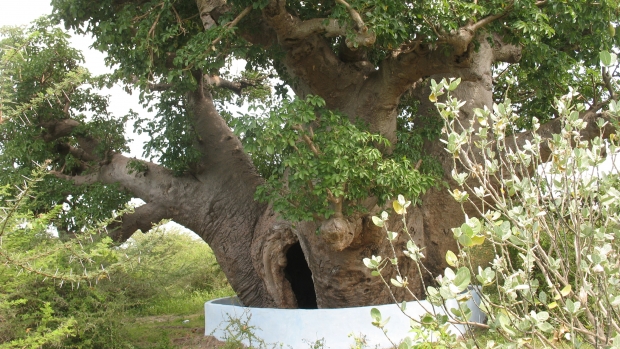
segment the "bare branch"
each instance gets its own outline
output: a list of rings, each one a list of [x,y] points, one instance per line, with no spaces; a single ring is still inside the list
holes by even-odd
[[[91,174],[83,176],[73,176],[64,174],[58,171],[50,171],[49,173],[57,178],[66,180],[71,181],[76,185],[78,186],[92,184],[97,183],[98,179],[96,174]]]
[[[65,143],[66,144],[59,144],[58,147],[61,148],[65,152],[72,155],[72,156],[81,161],[94,161],[98,160],[98,158],[91,154],[85,151],[84,149],[75,147]]]
[[[236,26],[247,14],[249,14],[252,9],[252,6],[248,6],[232,21],[228,23],[225,25],[227,28],[231,28]],[[212,46],[218,43],[222,38],[222,36],[218,37],[212,41],[211,46]]]
[[[305,38],[315,34],[323,34],[327,37],[346,36],[348,28],[346,25],[341,26],[336,19],[313,18],[302,22],[287,36],[287,40],[296,40]],[[347,47],[351,49],[361,46],[372,46],[376,40],[376,35],[372,32],[367,31],[366,27],[364,27],[366,30],[355,31],[356,35],[353,37],[348,37],[346,40]]]
[[[301,125],[295,125],[291,128],[304,133],[301,136],[302,140],[310,147],[310,149],[315,156],[319,156],[320,152],[318,148],[317,148],[315,144],[307,134],[305,134],[305,131]]]
[[[171,84],[160,84],[152,83],[147,86],[150,91],[160,92],[165,91],[173,87],[175,85]]]
[[[493,34],[493,57],[495,62],[517,63],[520,61],[522,54],[522,50],[520,46],[516,46],[511,44],[507,44],[503,42],[502,38],[497,34]]]
[[[53,120],[41,123],[41,126],[46,129],[46,133],[43,135],[43,139],[47,142],[50,142],[63,137],[69,136],[73,130],[77,127],[81,125],[78,121],[71,119],[61,119],[59,120]]]
[[[239,95],[240,95],[244,88],[257,85],[256,83],[246,80],[235,81],[231,81],[223,79],[216,75],[211,76],[207,75],[204,75],[204,81],[206,86],[211,86],[220,88],[224,88],[230,90]]]
[[[252,82],[245,80],[235,81],[231,81],[223,79],[216,75],[210,76],[205,74],[203,77],[205,87],[208,86],[228,89],[240,95],[243,89],[250,86],[256,86],[256,84]],[[174,87],[174,84],[160,83],[151,83],[147,85],[147,86],[150,91],[154,91],[159,92],[168,90]],[[132,82],[137,83],[137,79],[135,76]]]
[[[507,6],[505,10],[503,12],[485,17],[477,22],[469,26],[471,30],[476,31],[481,28],[496,20],[501,18],[509,14],[513,7],[513,6],[512,2],[511,4]]]
[[[119,242],[123,242],[130,238],[138,229],[145,233],[162,220],[171,218],[171,214],[163,206],[153,203],[148,203],[137,208],[131,213],[123,215],[119,220],[114,222],[107,227],[107,229],[113,239]]]
[[[358,12],[349,5],[346,1],[342,0],[336,0],[336,2],[345,6],[349,12],[350,15],[352,19],[356,24],[357,28],[355,28],[363,33],[364,33],[368,30],[367,26],[366,26]]]
[[[466,25],[451,33],[446,35],[442,35],[438,41],[447,43],[452,46],[456,55],[460,55],[467,51],[470,43],[471,43],[475,36],[477,31],[492,22],[509,14],[513,6],[512,2],[503,12],[485,17],[482,19],[474,23]]]
[[[271,7],[264,12],[265,17],[270,25],[277,33],[280,41],[291,40],[301,40],[317,34],[325,35],[327,37],[346,36],[350,28],[346,24],[341,26],[337,19],[321,18],[315,18],[303,21],[287,12],[283,2],[272,0]],[[347,46],[352,49],[362,46],[372,46],[376,40],[376,35],[369,31],[358,12],[354,9],[344,0],[337,0],[337,3],[341,4],[346,7],[354,23],[353,31],[356,35],[347,38]]]
[[[217,15],[221,8],[226,8],[226,0],[196,0],[196,2],[203,25],[206,31],[213,26],[217,25],[216,19]]]
[[[604,84],[610,94],[610,99],[615,99],[615,93],[611,80],[611,75],[606,67],[602,67],[602,78],[604,82]]]

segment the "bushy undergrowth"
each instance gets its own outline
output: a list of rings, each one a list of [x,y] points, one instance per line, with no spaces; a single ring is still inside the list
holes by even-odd
[[[120,277],[124,277],[127,281],[120,281],[127,287],[128,297],[139,302],[134,308],[137,315],[181,314],[194,312],[203,306],[205,300],[227,296],[234,294],[208,245],[201,240],[197,240],[177,229],[163,229],[159,228],[145,234],[137,232],[128,243],[123,252],[131,257],[131,270]]]
[[[148,234],[137,233],[130,241],[119,247],[106,237],[104,223],[81,234],[76,238],[64,242],[53,235],[53,223],[57,209],[46,215],[34,217],[27,212],[21,212],[20,208],[28,199],[28,188],[35,184],[36,180],[27,182],[18,198],[11,198],[5,192],[1,196],[5,204],[0,222],[0,344],[0,348],[135,348],[127,332],[135,316],[166,314],[185,314],[199,312],[207,299],[233,294],[210,249],[205,243],[177,230],[156,229]]]

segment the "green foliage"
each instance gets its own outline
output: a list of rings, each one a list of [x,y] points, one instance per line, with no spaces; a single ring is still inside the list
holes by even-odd
[[[204,300],[233,295],[232,291],[207,245],[180,232],[157,230],[149,234],[137,233],[131,241],[120,248],[113,247],[105,234],[104,224],[100,224],[94,232],[89,230],[66,241],[53,236],[53,213],[35,218],[29,213],[20,213],[19,206],[27,204],[29,191],[32,186],[31,182],[14,201],[4,191],[1,197],[10,205],[4,208],[1,222],[0,271],[0,283],[4,286],[0,290],[0,334],[1,348],[36,348],[46,346],[69,348],[134,348],[131,341],[135,337],[129,335],[133,316],[168,314],[192,314],[203,309]]]
[[[476,284],[482,291],[480,308],[488,316],[488,329],[507,340],[498,342],[487,341],[485,348],[515,348],[536,343],[536,347],[562,347],[565,343],[577,348],[587,343],[595,347],[617,348],[620,335],[616,327],[620,296],[617,291],[619,253],[618,238],[620,172],[617,167],[618,136],[612,132],[607,144],[603,139],[603,128],[610,123],[618,130],[619,109],[616,100],[610,100],[608,109],[597,122],[601,135],[587,141],[580,132],[588,125],[581,117],[585,106],[574,102],[580,96],[571,89],[568,94],[557,100],[555,106],[562,125],[560,134],[538,133],[540,126],[535,118],[531,139],[516,145],[510,137],[511,127],[519,119],[509,101],[494,105],[492,110],[475,109],[473,122],[459,120],[458,112],[462,102],[448,96],[446,103],[435,103],[446,123],[446,150],[454,155],[455,168],[463,168],[463,173],[453,172],[453,178],[461,187],[453,192],[454,199],[463,204],[475,205],[484,199],[486,212],[480,211],[480,218],[471,217],[461,226],[452,229],[459,248],[457,253],[448,250],[446,257],[448,267],[435,285],[426,286],[427,301],[439,306],[450,300],[456,300],[459,305],[445,314],[429,313],[412,323],[416,337],[400,345],[404,348],[423,347],[428,330],[439,336],[439,344],[451,347],[446,332],[436,326],[449,323],[475,325],[467,322],[472,313],[464,302],[469,298],[468,287]],[[489,265],[474,267],[472,261],[473,246],[484,244],[486,239],[496,258]],[[377,256],[364,259],[365,265],[388,286],[380,271],[389,263],[397,263],[397,254],[387,259]],[[432,94],[438,96],[455,89],[459,81],[445,80],[439,83],[433,81]],[[410,240],[404,253],[423,269],[421,250]],[[401,196],[393,203],[395,213],[405,216],[409,202]],[[407,277],[399,273],[390,283],[394,287],[408,287]],[[454,345],[466,348],[479,347],[478,337]],[[385,212],[379,217],[373,217],[375,225],[386,228],[388,216]],[[600,57],[604,65],[618,64],[612,55],[604,52]],[[381,326],[380,314],[375,313],[373,322]],[[398,234],[388,231],[388,241],[393,241]],[[548,144],[551,155],[543,157],[543,149]]]
[[[123,275],[118,275],[114,282],[124,285],[123,293],[134,302],[134,308],[137,315],[184,314],[190,314],[203,306],[205,300],[234,295],[211,250],[207,244],[175,229],[169,229],[157,228],[145,234],[138,232],[134,234],[123,249],[124,254],[130,258],[128,271]]]
[[[4,186],[0,192],[5,206],[0,211],[0,237],[2,241],[0,248],[0,282],[3,286],[0,292],[0,317],[4,325],[0,328],[0,339],[3,343],[1,348],[37,348],[48,344],[66,347],[87,347],[88,343],[102,339],[103,332],[97,327],[101,322],[102,316],[114,311],[115,302],[104,303],[100,293],[91,287],[107,279],[122,267],[122,259],[111,247],[111,240],[105,235],[104,223],[85,231],[71,239],[64,241],[54,236],[53,220],[60,208],[53,209],[49,213],[36,216],[22,209],[28,202],[36,182],[40,180],[43,172],[39,170],[20,189],[17,196],[12,198]],[[111,333],[105,336],[110,345],[105,347],[115,348],[116,337]]]
[[[176,91],[166,91],[161,94],[156,105],[156,114],[154,118],[141,118],[136,120],[134,124],[134,131],[138,134],[147,134],[148,138],[144,146],[143,155],[152,159],[157,159],[160,164],[175,171],[175,175],[180,175],[189,171],[199,158],[200,154],[194,147],[197,140],[192,119],[187,112],[185,101]]]
[[[436,182],[431,175],[421,174],[406,157],[384,156],[380,150],[391,146],[386,139],[351,123],[344,116],[325,108],[325,102],[320,97],[310,96],[305,101],[297,99],[292,101],[284,100],[280,108],[270,113],[266,119],[247,117],[233,120],[233,127],[243,140],[244,147],[252,156],[257,167],[267,179],[266,183],[257,190],[257,196],[260,200],[272,202],[275,210],[294,220],[307,220],[327,218],[336,212],[350,214],[363,210],[360,202],[371,196],[377,197],[380,203],[384,203],[395,188],[407,192],[412,198],[417,198]],[[337,200],[343,200],[342,210],[329,205]]]
[[[401,100],[400,106],[401,112],[397,120],[397,141],[394,147],[394,157],[405,157],[418,166],[421,173],[432,175],[440,178],[443,174],[443,170],[440,163],[434,158],[425,154],[424,149],[425,142],[429,141],[433,141],[439,138],[443,124],[443,120],[431,112],[429,116],[422,118],[418,112],[419,101],[414,99],[409,96],[404,96]]]
[[[82,61],[81,53],[69,47],[67,34],[58,28],[51,26],[48,19],[40,19],[29,28],[4,28],[0,30],[0,104],[2,119],[0,123],[0,137],[2,141],[0,152],[0,186],[21,182],[23,176],[28,176],[40,164],[51,158],[50,168],[69,175],[84,174],[92,164],[79,159],[70,151],[70,147],[76,147],[84,137],[99,139],[94,152],[103,157],[112,152],[127,151],[124,135],[124,124],[129,117],[116,118],[107,111],[108,98],[94,93],[94,89],[104,81],[99,78],[94,78],[78,64]],[[111,215],[113,211],[121,210],[129,197],[115,186],[104,186],[100,184],[75,188],[72,183],[49,176],[38,183],[33,194],[37,199],[29,201],[27,209],[36,214],[47,213],[50,207],[65,203],[65,210],[57,210],[56,225],[61,235],[72,234]],[[83,124],[69,134],[50,142],[46,141],[47,133],[41,125],[51,122],[67,119],[69,116]],[[72,103],[71,108],[67,108],[69,99]],[[16,194],[15,190],[10,189],[9,193]]]
[[[225,68],[232,58],[247,60],[246,73],[261,72],[282,81],[274,91],[277,96],[285,95],[286,86],[295,86],[297,82],[290,76],[283,62],[284,54],[280,45],[253,45],[237,34],[237,28],[226,25],[245,8],[250,6],[252,10],[238,25],[251,32],[259,32],[264,29],[257,18],[270,1],[233,0],[225,2],[229,8],[218,20],[218,25],[204,30],[194,4],[175,0],[159,0],[132,2],[81,0],[53,0],[54,15],[69,28],[94,35],[96,48],[108,53],[107,64],[117,67],[115,78],[124,81],[136,78],[145,102],[160,100],[153,106],[160,111],[156,119],[138,123],[135,128],[152,136],[145,150],[145,156],[156,158],[179,174],[188,171],[196,159],[192,147],[196,140],[184,106],[185,92],[196,83],[190,75],[190,69],[199,68],[206,73],[218,73],[222,78],[235,79]],[[615,28],[618,22],[620,4],[618,0],[590,1],[585,0],[555,1],[441,1],[419,2],[392,0],[349,0],[348,4],[359,13],[367,28],[378,37],[374,46],[365,49],[368,59],[375,65],[393,53],[419,44],[443,48],[446,34],[491,16],[501,17],[484,27],[488,32],[500,34],[503,41],[523,47],[523,56],[519,64],[497,64],[494,79],[496,102],[508,96],[520,110],[520,118],[515,124],[518,129],[531,127],[532,117],[545,118],[555,115],[549,102],[569,86],[577,86],[585,98],[593,99],[606,93],[600,84],[592,84],[592,80],[599,81],[601,75],[597,53],[603,50],[611,51],[620,41],[620,31]],[[286,8],[302,20],[317,18],[334,19],[350,28],[348,37],[329,38],[334,51],[338,52],[343,41],[350,39],[355,26],[347,9],[338,1],[309,2],[305,1],[289,1]],[[172,89],[161,95],[148,89],[150,83],[172,84]],[[423,158],[421,172],[432,173],[441,169],[429,159]],[[276,161],[253,151],[255,163],[269,167]],[[264,99],[268,92],[264,90],[256,95],[249,94],[240,98],[255,102]],[[419,144],[420,135],[399,137],[406,144]],[[416,163],[420,154],[416,151],[407,154],[408,160]],[[575,80],[573,72],[586,71],[585,75]],[[287,156],[286,152],[274,147],[274,154]]]
[[[144,162],[137,160],[132,160],[128,162],[127,166],[127,170],[129,174],[143,174],[147,172],[148,171],[148,167]]]

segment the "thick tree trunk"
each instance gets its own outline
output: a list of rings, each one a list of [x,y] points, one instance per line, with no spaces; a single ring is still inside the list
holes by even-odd
[[[193,72],[199,86],[187,99],[198,137],[196,147],[203,155],[191,174],[179,177],[155,164],[147,163],[148,170],[139,174],[127,174],[128,158],[116,154],[93,176],[72,178],[77,184],[95,181],[119,184],[148,203],[111,227],[121,239],[127,239],[137,228],[144,229],[164,218],[172,219],[197,233],[211,246],[219,263],[242,302],[248,306],[292,308],[327,308],[382,304],[412,298],[400,288],[393,296],[378,277],[373,277],[361,260],[377,254],[390,259],[393,253],[384,231],[374,226],[370,218],[384,209],[368,204],[370,213],[349,217],[335,216],[325,221],[309,222],[289,222],[281,219],[268,205],[254,201],[255,190],[262,182],[237,137],[233,134],[215,108],[210,94],[203,89],[204,79],[201,72]],[[435,107],[429,101],[428,78],[462,77],[462,84],[452,95],[466,102],[462,115],[463,121],[472,116],[472,109],[492,105],[492,83],[491,68],[494,61],[519,61],[519,48],[505,46],[494,36],[492,46],[481,32],[485,25],[506,15],[501,12],[473,21],[449,33],[436,33],[439,39],[422,38],[407,42],[394,49],[375,67],[365,57],[365,47],[372,47],[377,39],[345,1],[337,1],[351,13],[352,24],[328,18],[301,19],[289,11],[285,0],[270,0],[262,10],[243,9],[229,25],[239,28],[239,35],[251,44],[266,47],[278,46],[277,66],[292,80],[288,82],[300,98],[310,94],[320,95],[330,109],[337,109],[353,120],[361,119],[368,124],[371,131],[380,133],[392,142],[396,141],[396,119],[401,96],[409,90],[421,100],[419,124],[435,114]],[[445,266],[445,252],[457,249],[451,229],[463,223],[465,214],[476,215],[474,208],[467,206],[464,213],[445,187],[428,191],[422,198],[422,205],[409,209],[405,224],[426,257],[423,261],[434,276],[440,273]],[[414,295],[423,296],[424,287],[413,261],[403,255],[407,241],[403,233],[394,244],[400,261],[400,270],[407,276]],[[232,9],[224,0],[195,0],[205,31],[217,25],[219,16]],[[438,140],[426,143],[425,151],[440,162],[444,171],[443,179],[453,188],[451,176],[453,160]],[[76,126],[60,123],[46,126],[52,141]],[[400,217],[392,217],[389,223],[390,231],[401,231]],[[325,38],[340,37],[339,53],[334,52],[333,43]],[[384,268],[384,277],[388,280],[396,274],[393,267]],[[84,139],[83,149],[95,148]],[[239,22],[244,15],[252,21]]]
[[[348,217],[336,215],[325,221],[307,222],[289,222],[280,218],[269,205],[254,201],[254,193],[262,181],[239,141],[216,110],[210,93],[204,89],[204,84],[240,91],[240,86],[225,83],[215,76],[207,82],[201,72],[193,71],[199,87],[184,100],[197,134],[195,147],[202,155],[190,174],[178,176],[158,165],[145,162],[145,171],[130,175],[127,166],[131,160],[119,154],[103,157],[95,152],[98,140],[76,134],[78,144],[61,144],[58,148],[85,163],[95,164],[90,175],[81,176],[56,175],[79,184],[97,182],[118,184],[147,203],[109,227],[118,240],[128,239],[136,229],[144,230],[163,219],[172,219],[197,233],[211,246],[219,263],[242,302],[248,306],[292,308],[331,308],[387,303],[412,297],[399,288],[393,296],[378,277],[373,278],[361,259],[377,255],[390,259],[393,253],[384,231],[374,226],[370,218],[384,209],[368,202],[369,213]],[[460,117],[468,123],[474,109],[492,105],[492,65],[494,61],[515,62],[520,59],[520,48],[503,45],[498,36],[492,36],[491,45],[484,31],[488,24],[509,15],[512,6],[503,7],[483,18],[473,18],[449,33],[425,19],[435,35],[427,38],[421,33],[395,47],[375,47],[376,36],[353,6],[342,0],[331,2],[346,9],[351,20],[344,21],[333,18],[301,18],[291,10],[291,1],[271,0],[241,9],[224,0],[194,0],[205,31],[217,26],[222,18],[235,18],[226,24],[227,34],[204,43],[206,53],[234,32],[247,41],[247,47],[277,48],[277,54],[270,58],[299,98],[312,94],[323,97],[328,108],[342,112],[353,121],[361,120],[392,142],[396,141],[396,120],[400,98],[409,91],[420,100],[418,126],[435,115],[435,108],[429,100],[428,78],[461,77],[461,85],[452,95],[466,102]],[[420,206],[410,208],[404,223],[426,257],[423,261],[434,277],[445,267],[445,252],[457,249],[451,229],[462,224],[465,215],[476,216],[475,207],[465,207],[465,213],[444,187],[427,191]],[[401,272],[407,276],[414,295],[423,296],[424,287],[413,261],[404,256],[406,237],[401,233],[395,244]],[[71,134],[80,125],[78,121],[67,119],[42,124],[45,141],[56,142]],[[425,143],[425,151],[440,162],[444,170],[443,180],[454,187],[451,175],[453,160],[439,140]],[[155,7],[168,8],[142,1],[123,0],[114,2],[117,6],[130,4],[141,11],[132,21],[142,24]],[[182,20],[175,7],[171,7],[185,40],[192,30],[184,27],[194,16]],[[374,66],[365,55],[376,48],[387,55]],[[400,231],[403,223],[396,217],[390,217],[389,230]],[[587,132],[595,134],[594,118],[589,115]],[[384,269],[384,277],[389,280],[396,272],[389,266]],[[150,88],[154,91],[175,87],[169,83]],[[161,17],[157,15],[149,33],[153,33]],[[102,24],[93,19],[86,27],[95,28]],[[557,125],[542,126],[540,132],[547,132]],[[161,54],[167,60],[177,53]],[[166,63],[167,69],[176,69],[175,65]],[[525,132],[517,143],[529,137]],[[539,1],[535,4],[543,6],[547,1]],[[217,59],[224,59],[225,49]]]
[[[200,87],[189,99],[197,130],[202,140],[196,147],[204,154],[194,174],[176,179],[152,163],[143,178],[120,172],[101,180],[123,182],[124,176],[127,188],[158,209],[145,210],[158,213],[163,218],[170,218],[196,232],[210,245],[234,289],[244,304],[259,307],[305,307],[334,308],[389,303],[395,300],[380,279],[372,276],[362,262],[363,258],[380,255],[387,259],[392,253],[384,232],[372,224],[370,216],[383,210],[377,206],[367,215],[352,217],[335,217],[325,222],[289,222],[279,219],[269,206],[255,202],[253,196],[256,188],[262,181],[255,171],[249,158],[243,151],[240,143],[216,111],[209,94]],[[461,224],[464,217],[460,207],[445,189],[435,189],[423,196],[423,205],[411,209],[407,217],[407,225],[417,244],[425,248],[425,265],[437,275],[443,268],[445,252],[456,247],[450,229]],[[464,81],[454,95],[469,102],[464,115],[473,108],[491,104],[491,78],[492,48],[484,41],[479,51],[472,54],[466,68],[445,69],[445,76],[461,76]],[[389,94],[373,84],[374,90],[362,83],[355,94],[332,93],[332,103],[339,103],[343,110],[357,111],[356,115],[372,122],[370,127],[388,134],[395,130],[382,126],[397,113],[398,98],[378,103],[377,95]],[[402,233],[394,246],[401,260],[400,269],[409,277],[411,291],[420,298],[423,294],[423,286],[413,262],[402,254],[407,241]],[[427,144],[427,151],[438,158],[444,167],[445,178],[449,183],[452,161],[439,141]],[[401,229],[399,217],[392,217],[389,230],[397,231]],[[399,300],[412,298],[403,289],[397,289],[394,296]],[[383,274],[388,280],[395,275],[395,269],[386,267]],[[296,59],[307,59],[302,54],[298,58],[288,57],[290,65],[300,66]],[[128,216],[124,221],[130,230],[136,227]],[[423,90],[421,100],[428,100],[428,92]],[[377,76],[378,81],[389,80],[390,76]],[[356,79],[356,74],[349,74],[350,79]],[[374,104],[370,111],[364,108]],[[120,160],[117,166],[124,167]]]

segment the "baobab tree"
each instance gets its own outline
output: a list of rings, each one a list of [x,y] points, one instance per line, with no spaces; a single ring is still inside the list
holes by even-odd
[[[130,195],[146,202],[108,228],[114,237],[123,242],[138,229],[145,231],[163,219],[171,219],[198,233],[211,247],[234,289],[245,305],[264,307],[342,307],[392,302],[392,298],[378,279],[372,277],[361,261],[372,255],[386,255],[389,247],[381,230],[373,226],[370,216],[384,209],[392,196],[403,193],[416,202],[406,221],[419,247],[424,247],[425,263],[432,273],[443,269],[446,250],[456,248],[451,229],[463,223],[464,213],[450,194],[452,159],[439,139],[441,127],[428,86],[430,79],[460,78],[462,82],[453,95],[466,102],[461,114],[464,121],[473,117],[472,108],[491,107],[495,99],[511,98],[522,116],[517,126],[526,130],[533,115],[554,129],[553,98],[565,93],[568,85],[580,88],[590,109],[584,116],[590,122],[608,99],[617,97],[616,75],[598,66],[598,54],[602,49],[612,50],[620,38],[614,33],[620,9],[618,1],[472,1],[329,0],[325,1],[243,0],[152,0],[53,0],[54,16],[68,28],[95,36],[95,48],[107,53],[107,63],[116,71],[108,80],[123,83],[156,112],[152,119],[133,115],[118,119],[105,113],[105,100],[85,101],[83,89],[67,89],[52,113],[32,115],[20,135],[30,134],[40,145],[38,157],[54,159],[46,188],[63,188],[42,196],[41,201],[60,203],[72,195],[71,205],[100,205],[100,209],[84,221],[119,208]],[[126,143],[121,131],[127,119],[133,119],[135,130],[148,136],[143,155],[151,161],[132,159],[122,154]],[[28,166],[32,154],[6,155],[4,168],[21,171]],[[32,76],[29,89],[49,83],[44,70]],[[250,111],[233,116],[229,104],[247,102]],[[90,119],[79,115],[85,104],[99,116]],[[66,224],[67,233],[76,228],[76,218]],[[239,74],[230,69],[233,64],[246,66]],[[399,266],[415,274],[413,263]],[[586,71],[582,78],[573,77],[576,71]],[[28,140],[9,136],[17,144]],[[422,284],[411,286],[421,295]],[[55,69],[75,69],[70,64]],[[517,133],[522,140],[529,134]]]

